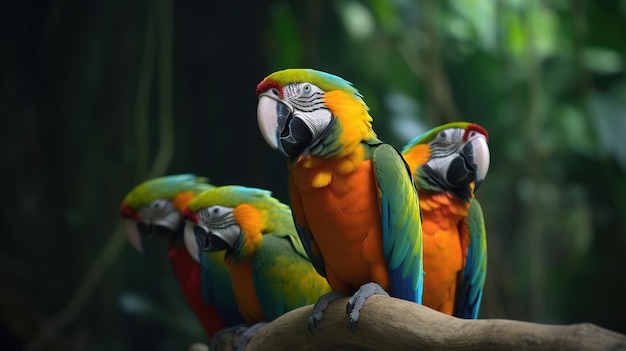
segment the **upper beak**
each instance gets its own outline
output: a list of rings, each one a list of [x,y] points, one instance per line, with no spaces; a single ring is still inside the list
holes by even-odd
[[[262,135],[265,140],[272,148],[280,151],[292,161],[297,159],[305,150],[313,138],[310,128],[299,118],[295,116],[290,106],[282,100],[274,88],[260,94],[257,109],[257,121]]]
[[[125,203],[122,203],[120,210],[120,213],[123,219],[127,238],[133,247],[139,252],[143,252],[142,239],[143,235],[138,227],[139,219],[140,221],[138,214]]]
[[[466,161],[473,170],[474,174],[474,192],[478,189],[486,177],[489,168],[490,160],[490,154],[486,138],[483,134],[477,134],[467,141],[461,152]]]
[[[201,262],[200,254],[206,237],[208,234],[207,229],[197,224],[192,222],[191,220],[187,220],[185,224],[184,233],[184,242],[187,249],[191,257],[195,259],[197,262]]]
[[[142,246],[143,236],[141,232],[138,227],[139,222],[137,220],[125,218],[124,221],[124,225],[127,237],[128,240],[135,249],[140,252],[144,251]]]

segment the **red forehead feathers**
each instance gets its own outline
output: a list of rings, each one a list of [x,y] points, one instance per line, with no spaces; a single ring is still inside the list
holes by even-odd
[[[185,220],[188,220],[193,222],[194,223],[198,223],[198,218],[197,214],[192,211],[188,208],[184,211],[184,215],[183,216]]]
[[[121,205],[120,212],[122,217],[125,218],[136,220],[140,219],[139,218],[138,214],[133,210],[125,203],[122,203]]]
[[[466,127],[462,140],[463,138],[464,142],[469,136],[470,132],[474,131],[483,135],[484,135],[488,142],[488,135],[486,130],[482,127],[476,124],[471,124]]]
[[[256,91],[256,95],[258,99],[259,94],[267,91],[274,88],[275,89],[279,92],[280,97],[283,98],[283,89],[281,85],[276,81],[271,79],[265,79],[257,85]]]

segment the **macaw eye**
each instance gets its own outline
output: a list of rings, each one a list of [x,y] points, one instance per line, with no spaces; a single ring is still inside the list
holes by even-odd
[[[302,87],[302,91],[303,95],[308,95],[312,92],[312,88],[311,85],[307,84],[306,84]]]
[[[209,226],[209,227],[218,224],[220,225],[224,223],[232,212],[233,210],[232,208],[216,205],[200,209],[197,213],[199,222]]]
[[[446,133],[445,131],[441,131],[439,134],[439,138],[441,139],[445,139],[446,137]]]
[[[162,208],[165,207],[168,201],[163,199],[156,199],[158,200],[154,200],[150,205],[151,208],[157,210]]]
[[[147,205],[141,208],[137,212],[138,216],[146,222],[151,222],[159,220],[166,216],[171,212],[175,210],[170,200],[164,199],[156,199]]]
[[[206,214],[207,214],[209,218],[218,218],[222,216],[226,213],[229,212],[230,209],[227,208],[222,206],[213,206],[206,209]]]

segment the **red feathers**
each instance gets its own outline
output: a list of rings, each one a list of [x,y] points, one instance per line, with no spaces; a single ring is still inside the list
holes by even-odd
[[[269,90],[271,89],[275,89],[277,90],[280,97],[283,98],[283,89],[281,85],[277,81],[270,79],[264,79],[263,81],[258,84],[256,90],[256,95],[258,99],[259,94]]]
[[[126,203],[122,203],[120,210],[121,216],[124,218],[129,219],[138,220],[139,218],[136,212],[129,207]]]
[[[481,134],[485,136],[488,142],[488,135],[485,129],[482,127],[476,124],[470,124],[466,128],[462,138],[463,141],[467,141],[468,138],[470,133],[474,131]]]
[[[187,302],[199,320],[206,333],[210,338],[214,336],[216,332],[226,327],[219,316],[214,305],[206,305],[203,300],[201,284],[201,267],[189,254],[185,248],[174,245],[173,244],[168,252],[168,257],[171,263],[180,286]]]
[[[184,212],[183,214],[183,218],[186,220],[192,221],[194,223],[198,223],[198,217],[196,213],[187,208]]]

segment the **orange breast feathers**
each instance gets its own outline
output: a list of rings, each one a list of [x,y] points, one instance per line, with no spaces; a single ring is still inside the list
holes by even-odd
[[[419,200],[422,213],[422,225],[424,249],[424,283],[423,304],[438,311],[451,315],[453,311],[459,272],[463,269],[469,243],[469,232],[465,220],[469,205],[453,198],[449,193],[430,193],[422,190],[419,195]]]
[[[299,225],[310,228],[314,241],[311,246],[314,252],[319,252],[323,257],[328,280],[331,288],[351,295],[363,284],[374,281],[381,285],[384,289],[389,290],[389,279],[382,246],[381,221],[378,199],[378,191],[375,181],[371,161],[363,161],[354,171],[344,174],[332,171],[333,159],[323,160],[318,159],[311,168],[312,163],[299,163],[291,167],[290,180],[290,189],[293,211]],[[319,174],[326,174],[330,176],[326,185],[319,184]]]

